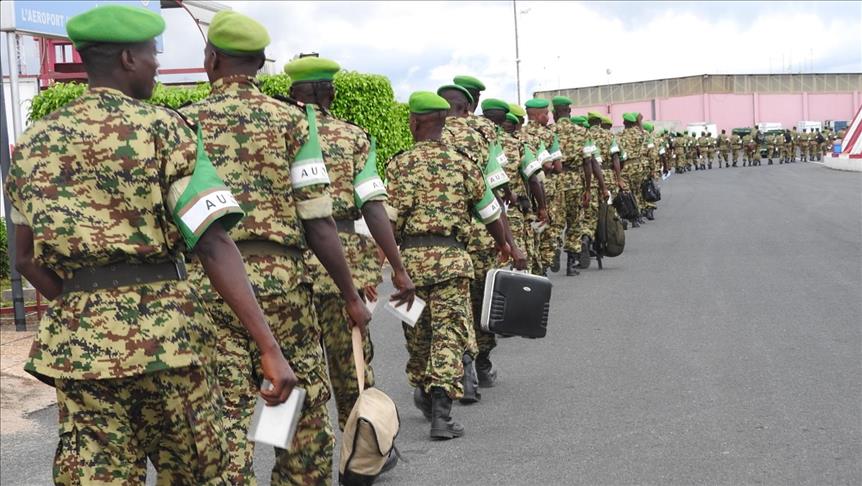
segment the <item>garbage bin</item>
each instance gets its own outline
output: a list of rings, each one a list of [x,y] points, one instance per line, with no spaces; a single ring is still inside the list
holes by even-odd
[[[842,149],[841,141],[835,141],[833,144],[833,153],[834,155],[838,155],[841,153]]]

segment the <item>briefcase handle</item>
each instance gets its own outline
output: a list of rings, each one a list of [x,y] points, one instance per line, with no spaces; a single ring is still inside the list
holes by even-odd
[[[353,357],[358,385],[358,389],[360,393],[364,390],[365,382],[365,378],[364,374],[365,364],[363,341],[361,330],[359,326],[353,326],[352,331],[352,345]]]

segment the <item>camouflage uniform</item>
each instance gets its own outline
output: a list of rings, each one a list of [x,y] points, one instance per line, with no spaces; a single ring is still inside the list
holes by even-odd
[[[496,262],[493,238],[487,232],[482,224],[474,218],[472,222],[472,231],[467,246],[472,262],[475,277],[470,284],[470,290],[475,342],[471,341],[465,351],[474,360],[479,353],[487,354],[496,347],[496,336],[482,330],[479,322],[487,272],[495,267]],[[486,138],[489,133],[473,128],[478,126],[476,120],[471,121],[471,114],[466,117],[447,117],[442,135],[443,143],[460,151],[472,161],[477,169],[482,172],[488,156],[491,139]]]
[[[644,209],[639,192],[639,178],[642,172],[643,158],[643,132],[637,127],[633,126],[625,128],[619,137],[620,148],[624,154],[620,156],[623,167],[621,174],[637,204],[639,209]]]
[[[700,159],[698,163],[700,164],[702,169],[706,167],[707,162],[711,169],[711,160],[709,157],[709,148],[711,145],[711,137],[705,135],[701,135],[696,141],[696,143]]]
[[[724,133],[720,133],[718,137],[717,143],[720,155],[719,166],[720,168],[722,165],[722,160],[725,167],[729,165],[730,156],[731,150],[731,141]]]
[[[602,128],[598,125],[588,128],[586,134],[585,150],[590,142],[594,143],[596,151],[592,154],[601,167],[606,187],[612,194],[616,187],[616,183],[613,168],[611,148],[613,140],[613,134],[608,130]],[[598,206],[599,198],[604,198],[606,195],[600,194],[598,182],[595,177],[592,178],[591,187],[593,192],[590,199],[590,209],[585,223],[585,227],[590,228],[594,234],[598,219]]]
[[[677,173],[682,172],[686,168],[685,157],[685,141],[684,137],[678,137],[673,138],[673,151],[674,163],[675,169]]]
[[[263,95],[248,76],[234,76],[215,81],[209,98],[185,108],[183,112],[200,123],[203,131],[206,149],[219,173],[236,195],[248,217],[229,233],[242,251],[249,279],[270,327],[307,395],[295,438],[290,451],[275,448],[276,462],[271,479],[273,484],[326,484],[331,480],[334,437],[326,406],[330,393],[321,341],[321,332],[313,304],[310,278],[300,254],[306,247],[301,220],[331,216],[332,204],[322,162],[307,165],[325,178],[304,176],[294,163],[294,158],[309,138],[309,127],[303,110]],[[202,290],[207,308],[216,322],[219,335],[218,352],[219,379],[225,398],[225,428],[229,442],[231,482],[241,484],[254,483],[253,446],[246,438],[261,378],[253,365],[256,361],[256,349],[230,308],[212,289],[198,265],[192,265],[192,276]],[[246,244],[263,242],[286,251],[245,251]]]
[[[466,243],[475,236],[475,222],[471,213],[467,211],[482,199],[487,189],[482,172],[475,163],[459,151],[440,141],[420,141],[411,149],[390,159],[387,170],[388,189],[397,236],[402,242],[402,260],[416,287],[416,294],[425,301],[427,306],[414,328],[402,323],[409,357],[406,367],[409,384],[429,392],[433,386],[443,388],[451,399],[459,399],[463,393],[462,377],[464,373],[462,355],[475,342],[471,307],[468,299],[469,281],[474,275],[470,254],[465,250]],[[433,236],[450,238],[453,244],[448,246],[409,246],[410,237]]]
[[[738,134],[734,133],[731,136],[730,143],[732,151],[732,164],[734,167],[737,166],[737,162],[743,155],[743,139]]]
[[[329,367],[329,375],[338,411],[339,425],[342,430],[359,394],[356,374],[352,354],[352,342],[346,303],[334,281],[313,253],[309,250],[306,255],[313,283],[314,301],[323,335],[323,342]],[[322,150],[330,179],[330,190],[333,202],[332,217],[341,224],[349,224],[362,217],[354,197],[354,179],[364,167],[369,155],[370,143],[367,135],[361,128],[338,119],[325,112],[318,115],[318,131]],[[369,286],[376,287],[382,280],[381,267],[377,259],[376,245],[372,238],[354,232],[339,230],[339,235],[346,259],[350,267],[355,287],[360,290]],[[364,337],[365,361],[365,382],[367,386],[374,386],[374,374],[370,363],[373,358],[373,348],[368,331]],[[386,196],[375,196],[370,201],[385,201]]]
[[[82,292],[72,291],[51,302],[37,333],[24,369],[56,387],[59,411],[59,440],[54,463],[54,479],[57,484],[144,484],[148,457],[159,473],[158,484],[220,484],[226,464],[226,444],[219,417],[221,395],[213,375],[214,328],[189,281],[175,280]],[[196,155],[193,134],[177,115],[107,88],[92,88],[77,99],[32,125],[20,138],[13,157],[6,188],[12,207],[13,222],[33,228],[36,262],[69,279],[77,270],[123,262],[145,264],[168,262],[181,256],[180,234],[165,203],[171,185],[193,173]]]
[[[559,139],[560,148],[563,155],[562,163],[564,172],[558,179],[564,187],[564,202],[566,229],[564,248],[566,252],[581,253],[581,236],[593,237],[592,229],[584,227],[585,211],[582,205],[582,199],[584,191],[583,166],[583,149],[587,130],[568,119],[563,118],[554,125]]]
[[[515,135],[505,132],[500,134],[500,141],[507,159],[507,163],[503,167],[509,179],[509,188],[516,200],[526,198],[528,210],[523,213],[519,207],[508,206],[507,217],[514,241],[526,256],[529,263],[528,267],[533,271],[539,272],[538,266],[534,265],[537,251],[534,242],[534,236],[530,224],[533,219],[532,207],[530,202],[528,182],[524,180],[519,169],[520,162],[524,154],[523,145]]]
[[[547,227],[540,235],[539,242],[540,242],[539,251],[543,267],[550,267],[560,246],[563,232],[566,222],[565,205],[565,187],[562,175],[545,173],[544,186],[549,223]],[[544,159],[538,155],[542,144],[547,151],[553,143],[554,132],[551,128],[532,122],[524,126],[523,133],[523,139],[536,154],[538,159],[544,163]]]
[[[661,170],[659,166],[659,152],[661,140],[654,140],[651,133],[646,133],[642,151],[644,163],[643,164],[644,170],[637,186],[631,189],[642,196],[641,186],[649,179],[653,179],[656,174],[660,174]],[[645,211],[649,209],[656,209],[657,207],[655,203],[647,201],[641,197],[640,201],[642,205],[641,209]]]

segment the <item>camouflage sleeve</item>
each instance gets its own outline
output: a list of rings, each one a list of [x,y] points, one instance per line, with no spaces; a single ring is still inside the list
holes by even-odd
[[[329,189],[329,180],[317,136],[316,121],[316,116],[311,108],[307,106],[306,116],[295,116],[288,125],[284,131],[289,160],[291,160],[291,180],[299,218],[307,220],[328,217],[332,215],[332,201]]]
[[[484,176],[478,166],[468,163],[463,165],[466,171],[465,178],[465,186],[467,193],[467,197],[470,202],[470,207],[473,208],[475,215],[485,224],[491,223],[500,217],[502,209],[497,199],[493,194]]]
[[[21,225],[30,226],[30,218],[27,216],[29,207],[27,202],[32,196],[27,193],[29,186],[29,177],[23,167],[24,155],[28,150],[27,133],[25,133],[13,153],[9,170],[5,183],[5,192],[10,202],[11,208],[10,216],[14,224]]]
[[[389,162],[386,173],[388,196],[387,212],[390,220],[396,223],[397,233],[400,233],[406,221],[407,209],[413,207],[413,203],[414,185],[412,179],[412,171],[410,167],[408,156],[404,156],[395,158]]]

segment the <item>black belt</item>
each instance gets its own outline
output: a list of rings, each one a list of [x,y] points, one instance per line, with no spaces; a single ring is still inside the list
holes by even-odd
[[[184,280],[188,277],[184,260],[177,259],[173,261],[157,263],[131,263],[125,262],[95,267],[87,267],[76,270],[71,278],[63,281],[63,294],[74,292],[110,289],[133,285],[140,285],[165,281]]]
[[[296,247],[283,245],[273,241],[265,240],[248,240],[235,242],[237,247],[243,256],[262,256],[279,255],[298,259],[302,258],[302,251]]]
[[[355,220],[349,219],[335,219],[336,228],[338,232],[344,233],[355,234],[356,232],[355,224]]]
[[[466,245],[451,236],[423,235],[418,235],[416,236],[407,236],[401,245],[401,249],[421,247],[428,247],[439,246],[466,249]]]

